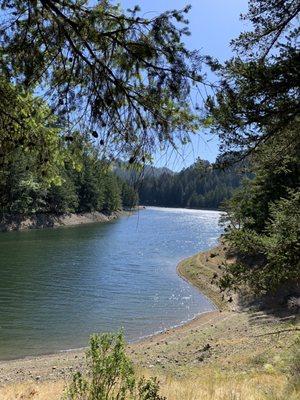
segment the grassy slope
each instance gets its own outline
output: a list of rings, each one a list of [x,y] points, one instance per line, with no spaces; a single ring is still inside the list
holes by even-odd
[[[208,252],[198,254],[182,262],[178,268],[178,272],[213,300],[220,310],[205,315],[178,329],[172,329],[165,333],[129,347],[128,351],[135,363],[139,374],[158,376],[162,386],[162,394],[166,395],[168,400],[276,400],[300,399],[299,375],[300,368],[299,351],[299,326],[294,318],[283,318],[262,312],[233,311],[232,303],[225,302],[216,287],[211,282],[213,275],[220,272],[218,265],[224,261],[224,255],[220,249],[214,249]],[[30,382],[6,387],[0,394],[0,399],[58,399],[67,380],[57,379],[55,382]]]

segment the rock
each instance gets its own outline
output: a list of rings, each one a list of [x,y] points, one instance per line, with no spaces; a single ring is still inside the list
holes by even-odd
[[[35,380],[39,381],[41,378],[41,376],[37,376],[36,375]]]
[[[210,349],[211,347],[209,343],[207,344],[203,347],[202,351],[206,351]]]

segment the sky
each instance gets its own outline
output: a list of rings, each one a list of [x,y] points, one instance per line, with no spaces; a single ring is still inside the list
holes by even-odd
[[[240,14],[247,11],[247,0],[139,0],[119,0],[115,2],[119,3],[123,9],[132,8],[136,5],[139,5],[143,13],[147,13],[146,16],[150,17],[169,9],[182,9],[186,4],[191,4],[192,8],[188,15],[190,23],[189,28],[192,36],[186,37],[185,42],[188,48],[200,50],[202,54],[207,54],[217,58],[221,61],[228,59],[232,54],[229,44],[230,40],[237,36],[242,31],[246,29],[246,23],[239,18]],[[180,149],[180,152],[175,152],[170,149],[163,153],[156,153],[154,163],[157,166],[164,166],[177,171],[190,165],[199,157],[214,162],[218,153],[218,139],[207,133],[201,131],[192,137],[192,144]]]

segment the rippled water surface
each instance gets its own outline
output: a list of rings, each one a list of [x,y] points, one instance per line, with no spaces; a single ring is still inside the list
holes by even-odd
[[[213,309],[213,305],[195,289],[179,277],[176,272],[176,265],[182,259],[215,244],[221,232],[218,222],[219,212],[177,209],[149,208],[129,217],[123,217],[116,221],[104,224],[98,223],[66,228],[0,233],[0,359],[12,358],[53,352],[59,350],[85,346],[91,333],[118,329],[123,326],[129,341],[181,323],[197,314]]]

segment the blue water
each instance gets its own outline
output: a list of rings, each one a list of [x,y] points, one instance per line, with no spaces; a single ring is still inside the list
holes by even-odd
[[[218,224],[219,212],[180,209],[148,208],[129,217],[125,216],[116,221],[108,223],[98,223],[65,228],[12,232],[0,234],[0,360],[54,352],[60,350],[86,346],[90,333],[117,330],[123,326],[128,340],[134,340],[181,323],[213,308],[212,303],[176,274],[177,263],[186,257],[215,245],[222,231]]]

